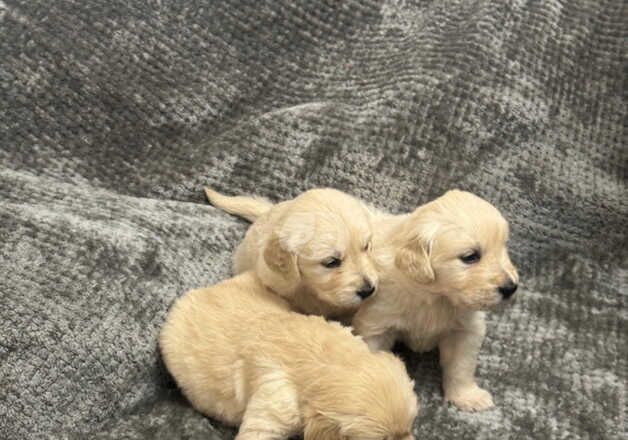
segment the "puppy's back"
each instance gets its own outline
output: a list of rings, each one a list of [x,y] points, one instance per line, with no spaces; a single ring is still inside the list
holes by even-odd
[[[389,353],[371,353],[365,343],[352,335],[350,330],[336,323],[328,323],[320,316],[306,316],[290,311],[288,304],[265,288],[253,272],[247,272],[209,288],[190,291],[175,303],[161,332],[160,343],[165,363],[185,395],[198,410],[205,414],[231,424],[240,423],[252,395],[262,387],[272,384],[272,396],[264,400],[271,406],[278,404],[283,408],[280,413],[292,414],[298,424],[303,416],[303,404],[309,406],[309,411],[328,410],[334,413],[349,413],[349,424],[359,415],[367,414],[376,429],[393,424],[407,426],[416,412],[416,402],[410,381],[402,362]]]
[[[247,273],[212,286],[190,291],[178,299],[171,308],[160,334],[160,347],[165,364],[184,394],[197,409],[206,414],[234,424],[238,423],[246,406],[248,390],[242,357],[248,349],[248,338],[255,338],[256,329],[260,329],[264,324],[262,316],[271,321],[277,320],[289,308],[284,301],[263,289],[256,290],[257,283],[252,273]]]
[[[238,423],[259,378],[273,369],[281,369],[288,380],[298,382],[303,371],[299,366],[306,365],[310,368],[319,369],[330,362],[350,364],[353,355],[369,352],[365,344],[352,336],[350,330],[335,323],[331,324],[318,316],[306,316],[290,311],[288,304],[263,286],[253,271],[249,271],[210,287],[190,291],[177,300],[172,307],[160,334],[160,346],[165,364],[184,394],[199,411],[232,423]]]

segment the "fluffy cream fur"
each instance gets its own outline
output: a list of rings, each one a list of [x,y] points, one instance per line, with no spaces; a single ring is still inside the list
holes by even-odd
[[[464,410],[475,411],[493,406],[491,395],[477,385],[474,377],[478,355],[486,330],[484,310],[503,302],[499,287],[518,282],[518,275],[507,253],[508,224],[495,207],[471,193],[454,190],[406,215],[395,216],[373,210],[373,256],[380,275],[379,293],[363,303],[353,321],[356,332],[363,336],[373,350],[390,349],[396,340],[404,341],[412,350],[423,351],[438,347],[443,371],[443,386],[446,399]],[[268,202],[242,196],[239,200],[242,208],[229,210],[234,214],[243,215],[247,212],[266,212],[269,208]],[[248,236],[239,249],[239,259],[256,254],[255,241]],[[479,261],[466,265],[460,258],[473,252],[479,251]],[[249,220],[254,221],[260,216],[248,215]]]
[[[464,410],[474,411],[488,408],[493,405],[490,393],[478,386],[474,378],[478,353],[486,331],[485,319],[483,311],[505,300],[499,289],[515,289],[519,277],[507,253],[508,224],[495,207],[471,193],[454,190],[406,215],[395,216],[379,213],[374,223],[374,248],[381,267],[379,296],[365,302],[354,318],[353,323],[356,332],[362,335],[372,349],[390,349],[396,340],[401,340],[413,350],[424,351],[439,347],[441,365],[443,369],[443,386],[446,399]],[[477,252],[477,261],[464,263],[463,258]]]
[[[314,189],[305,192],[294,199],[273,205],[262,199],[243,197],[227,197],[207,188],[206,193],[211,203],[229,212],[243,216],[255,222],[247,232],[246,237],[236,250],[234,261],[234,269],[237,274],[247,270],[254,270],[265,285],[290,302],[295,309],[301,312],[340,318],[354,313],[364,298],[369,295],[368,286],[376,287],[378,282],[377,271],[372,261],[371,246],[372,235],[369,211],[360,201],[342,192],[331,189]],[[333,266],[333,259],[338,259],[339,263],[337,267],[326,267],[331,261]]]
[[[287,303],[264,287],[253,271],[245,273],[211,287],[188,292],[175,303],[161,332],[160,345],[166,365],[193,406],[204,414],[234,425],[241,424],[236,440],[281,440],[304,431],[304,440],[411,440],[410,430],[417,411],[416,395],[403,363],[392,354],[384,352],[372,353],[362,339],[352,336],[349,329],[315,316],[306,316],[290,311]]]

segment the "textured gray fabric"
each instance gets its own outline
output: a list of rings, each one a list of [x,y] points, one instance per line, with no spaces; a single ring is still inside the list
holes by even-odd
[[[471,438],[603,439],[625,436],[628,344],[626,340],[628,255],[626,237],[628,156],[623,125],[628,114],[624,89],[628,12],[625,1],[300,1],[191,1],[1,0],[0,17],[0,439],[61,438],[232,439],[235,432],[194,412],[180,395],[159,360],[156,338],[170,303],[189,288],[208,285],[228,276],[231,252],[248,225],[205,204],[201,189],[205,183],[230,193],[254,193],[279,200],[316,186],[334,186],[394,212],[407,211],[453,187],[468,189],[495,203],[512,223],[511,253],[521,272],[522,288],[514,306],[490,314],[488,335],[480,355],[479,382],[493,392],[497,408],[480,414],[467,414],[443,405],[436,354],[401,353],[415,379],[422,408],[414,430],[420,439]]]

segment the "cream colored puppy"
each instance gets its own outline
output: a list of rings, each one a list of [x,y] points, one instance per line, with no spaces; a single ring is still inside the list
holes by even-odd
[[[412,423],[417,413],[416,396],[404,365],[398,358],[387,352],[372,353],[364,342],[339,324],[326,322],[322,317],[303,315],[290,311],[287,303],[265,287],[255,273],[249,271],[209,288],[192,290],[176,301],[169,314],[160,336],[160,346],[166,366],[192,405],[203,414],[240,427],[236,440],[282,440],[304,431],[304,440],[410,440]]]
[[[227,197],[207,188],[206,193],[210,202],[221,209],[243,216],[254,223],[247,232],[245,238],[235,251],[234,270],[237,274],[247,270],[255,270],[265,286],[289,301],[295,310],[305,313],[316,314],[337,318],[353,314],[362,301],[374,293],[378,282],[378,276],[372,260],[371,249],[372,234],[369,211],[359,200],[339,191],[331,189],[315,189],[307,191],[293,199],[274,205],[265,200],[246,197]]]
[[[495,207],[471,193],[454,190],[406,215],[396,216],[381,214],[374,223],[375,231],[374,248],[382,268],[378,298],[366,301],[353,319],[354,330],[363,337],[372,349],[390,349],[398,339],[416,351],[424,351],[439,347],[445,398],[466,411],[482,410],[493,406],[491,394],[478,386],[474,378],[478,354],[486,330],[484,310],[509,299],[517,289],[518,275],[507,253],[508,224]]]

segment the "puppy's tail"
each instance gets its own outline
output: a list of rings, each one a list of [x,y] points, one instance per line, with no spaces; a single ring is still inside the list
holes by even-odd
[[[208,200],[211,204],[231,214],[239,216],[244,218],[253,223],[259,217],[271,209],[273,205],[273,203],[263,198],[243,196],[226,196],[205,186],[204,190]]]

